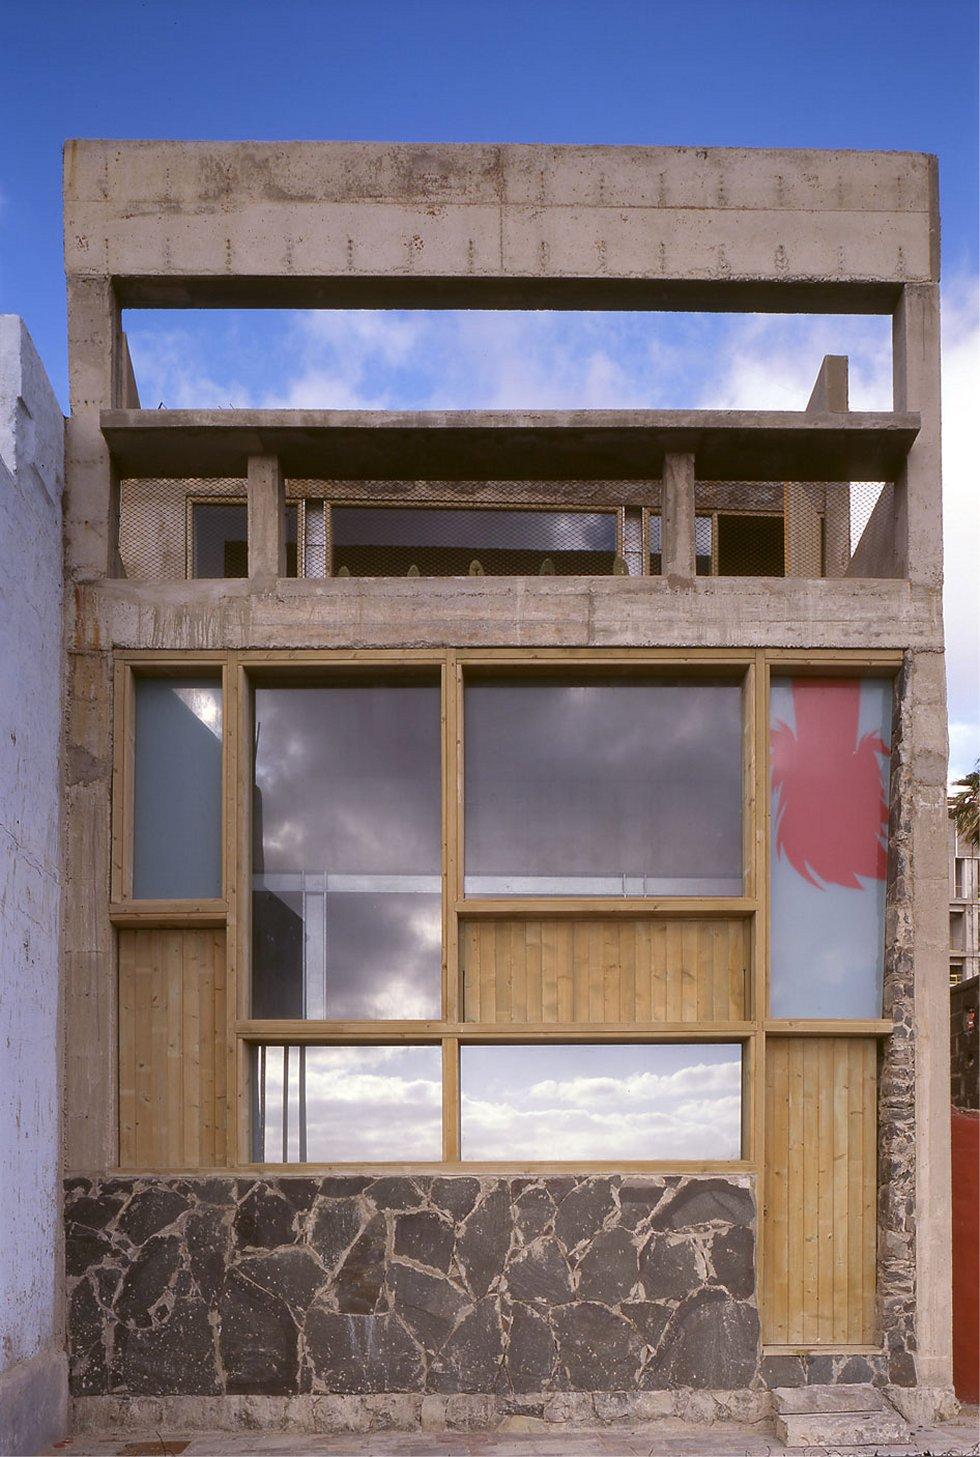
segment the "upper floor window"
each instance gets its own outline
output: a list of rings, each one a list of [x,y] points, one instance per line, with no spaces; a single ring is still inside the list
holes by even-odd
[[[559,680],[516,680],[472,683],[465,691],[465,893],[477,896],[739,896],[742,892],[742,722],[740,685],[729,683],[563,678]]]

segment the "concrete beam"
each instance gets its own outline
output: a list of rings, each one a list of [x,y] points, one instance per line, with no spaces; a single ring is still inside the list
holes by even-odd
[[[938,219],[935,159],[924,154],[840,151],[435,144],[74,141],[66,143],[64,158],[66,266],[69,274],[97,274],[127,280],[122,298],[140,302],[139,280],[299,279],[412,280],[473,280],[518,279],[575,284],[567,306],[589,307],[590,279],[692,283],[758,282],[820,285],[826,290],[824,307],[835,307],[849,288],[938,278]]]
[[[660,471],[667,454],[693,454],[699,477],[710,480],[876,480],[892,478],[902,466],[920,425],[916,415],[857,413],[844,415],[797,412],[671,411],[442,412],[106,410],[101,415],[102,430],[120,474],[151,477],[239,476],[251,455],[278,455],[286,475],[305,477],[456,479],[646,478]]]

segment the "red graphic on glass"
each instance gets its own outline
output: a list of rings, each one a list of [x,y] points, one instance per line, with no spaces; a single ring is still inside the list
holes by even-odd
[[[883,880],[886,875],[885,833],[888,815],[878,755],[887,756],[890,748],[873,732],[858,739],[861,683],[857,680],[800,679],[791,684],[797,731],[780,721],[771,732],[772,785],[776,796],[776,848],[805,880],[820,888],[819,881],[860,890],[859,878]]]

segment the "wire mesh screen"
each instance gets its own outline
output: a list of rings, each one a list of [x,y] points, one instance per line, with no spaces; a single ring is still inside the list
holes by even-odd
[[[180,479],[126,478],[120,484],[119,553],[127,577],[136,580],[180,580],[186,578],[240,578],[248,575],[247,526],[247,482],[243,479],[196,478]],[[293,500],[286,505],[287,576],[297,575],[301,504]]]
[[[695,489],[697,574],[701,575],[817,578],[888,574],[892,522],[891,487],[873,483],[775,482],[698,482]]]
[[[618,565],[616,512],[466,508],[333,506],[330,512],[333,575],[368,576],[548,575],[609,574],[626,568]]]
[[[245,479],[200,478],[177,479],[127,478],[120,481],[119,553],[126,576],[136,580],[182,580],[190,573],[189,534],[192,506],[195,501],[212,501],[218,504],[231,498],[246,499]]]

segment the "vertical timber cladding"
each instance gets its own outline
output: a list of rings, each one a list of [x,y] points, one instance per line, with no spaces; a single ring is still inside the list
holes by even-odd
[[[877,1071],[877,1043],[872,1038],[807,1036],[767,1039],[765,1168],[767,1192],[763,1224],[765,1250],[763,1304],[764,1338],[768,1344],[805,1347],[871,1345],[875,1342]]]
[[[749,921],[629,918],[624,920],[534,918],[518,920],[509,918],[466,922],[460,930],[465,1020],[494,1023],[638,1024],[660,1022],[740,1021],[746,1014],[749,941]]]
[[[123,928],[119,930],[119,1080],[120,1164],[121,1168],[218,1166],[225,1163],[229,1125],[227,1092],[225,942],[224,928]]]

